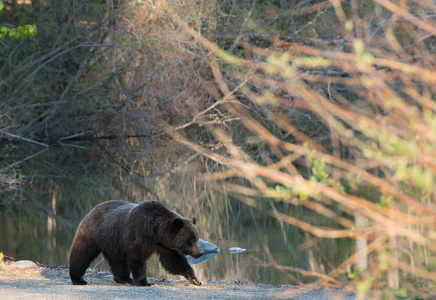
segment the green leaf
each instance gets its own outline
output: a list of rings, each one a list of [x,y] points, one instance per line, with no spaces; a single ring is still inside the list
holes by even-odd
[[[37,33],[37,29],[35,25],[26,25],[25,28],[26,29],[29,36],[31,38]]]
[[[16,31],[12,30],[9,32],[9,37],[12,41],[13,39],[18,37],[18,33]]]
[[[308,194],[303,192],[302,192],[300,193],[299,194],[299,198],[304,201],[305,200],[309,199],[308,198]]]
[[[2,2],[0,2],[0,11],[2,11],[4,7],[4,3]]]

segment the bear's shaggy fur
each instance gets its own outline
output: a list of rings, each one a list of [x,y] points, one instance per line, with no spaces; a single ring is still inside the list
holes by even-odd
[[[126,283],[144,286],[148,286],[146,275],[146,261],[153,253],[157,253],[161,264],[170,273],[185,276],[192,284],[199,285],[203,283],[196,278],[196,275],[184,255],[190,255],[198,259],[202,254],[201,249],[198,243],[199,238],[194,219],[187,219],[172,211],[158,201],[147,201],[135,204],[117,200],[113,200],[99,204],[86,215],[79,225],[71,248],[69,261],[70,269],[70,276],[73,284],[80,285],[88,284],[82,277],[92,261],[102,252],[109,263],[116,283]],[[133,276],[133,281],[130,276],[131,272]]]

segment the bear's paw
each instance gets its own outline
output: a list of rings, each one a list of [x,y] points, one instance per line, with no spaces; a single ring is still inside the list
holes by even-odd
[[[194,285],[199,286],[204,285],[204,283],[196,278],[188,278],[189,282]]]

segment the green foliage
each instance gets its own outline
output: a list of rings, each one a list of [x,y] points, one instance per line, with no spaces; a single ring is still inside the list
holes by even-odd
[[[367,295],[367,293],[371,288],[372,285],[374,281],[374,278],[370,277],[367,277],[362,280],[356,282],[357,298],[355,299],[365,299]]]
[[[53,142],[60,136],[73,135],[93,127],[89,124],[95,122],[106,122],[111,119],[112,109],[118,103],[109,103],[112,99],[107,94],[108,87],[98,88],[102,81],[107,79],[108,74],[118,67],[90,51],[99,49],[97,45],[107,23],[102,24],[103,10],[98,11],[94,4],[81,1],[55,1],[51,0],[41,3],[38,12],[35,5],[15,5],[8,13],[6,22],[14,24],[34,24],[38,26],[38,38],[29,40],[17,47],[7,44],[2,50],[0,65],[6,66],[0,70],[2,102],[5,114],[0,117],[4,126],[20,124],[20,136],[37,136],[42,141],[50,138]],[[33,36],[37,31],[37,27],[33,25],[16,27],[14,30],[1,27],[5,22],[5,14],[0,14],[0,28],[7,39],[10,35],[14,40],[23,36]],[[89,76],[81,76],[83,72],[88,72]],[[93,43],[94,48],[89,47],[87,43]],[[49,129],[44,133],[43,128]],[[116,76],[110,79],[117,80]],[[40,118],[41,114],[47,117]],[[110,80],[105,82],[110,85]]]
[[[0,29],[0,39],[3,40],[7,37],[8,37],[12,40],[28,36],[31,38],[37,33],[37,29],[35,25],[26,25],[24,26],[20,26],[16,28],[8,28],[4,26],[3,25]]]
[[[323,182],[327,179],[329,175],[328,174],[325,170],[325,163],[323,160],[319,159],[314,159],[313,164],[314,162],[314,166],[312,167],[312,171],[313,175],[312,176],[309,180],[312,182]]]
[[[28,24],[24,26],[20,26],[16,28],[10,28],[3,26],[0,27],[0,39],[3,40],[7,37],[8,37],[12,40],[21,38],[27,36],[31,38],[37,33],[37,27],[34,25],[30,25]],[[0,11],[2,11],[4,7],[4,3],[0,1]]]

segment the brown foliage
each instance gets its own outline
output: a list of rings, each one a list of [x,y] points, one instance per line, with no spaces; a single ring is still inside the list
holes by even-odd
[[[208,125],[210,133],[224,146],[218,152],[190,141],[177,131],[193,124],[196,119],[176,128],[166,127],[169,135],[190,149],[226,166],[228,170],[220,173],[202,175],[202,179],[218,181],[216,186],[252,207],[259,207],[258,202],[268,198],[304,206],[336,222],[338,226],[322,227],[276,211],[270,211],[277,219],[295,225],[319,238],[352,238],[357,240],[356,252],[341,264],[329,271],[328,278],[336,278],[353,265],[359,276],[350,282],[349,287],[356,289],[361,297],[371,288],[385,284],[389,287],[408,286],[407,281],[426,282],[425,287],[430,288],[435,278],[434,264],[430,262],[436,250],[434,246],[436,210],[434,129],[436,69],[433,60],[435,25],[430,16],[435,7],[417,1],[409,7],[384,0],[378,1],[386,10],[375,8],[373,12],[365,12],[361,2],[351,0],[351,13],[345,12],[340,1],[331,1],[340,24],[341,38],[333,49],[327,41],[318,40],[316,45],[306,45],[296,40],[271,37],[247,15],[247,24],[251,22],[252,35],[264,35],[264,41],[269,47],[260,46],[262,38],[252,39],[239,37],[235,42],[251,55],[239,56],[227,51],[187,22],[167,0],[165,11],[174,23],[209,51],[211,68],[217,87],[209,87],[216,99],[216,104],[223,108],[251,134],[236,140],[237,132],[224,128],[217,123]],[[321,136],[299,123],[295,115],[308,113],[322,124]],[[235,185],[231,180],[238,177],[249,179],[249,187]],[[267,148],[257,160],[247,145],[253,145],[257,151]],[[321,11],[330,5],[318,5],[299,12]],[[287,272],[301,271],[278,265],[272,259],[272,266]],[[374,21],[379,23],[383,32],[374,31],[371,25]],[[391,20],[385,24],[384,19],[388,14]]]

